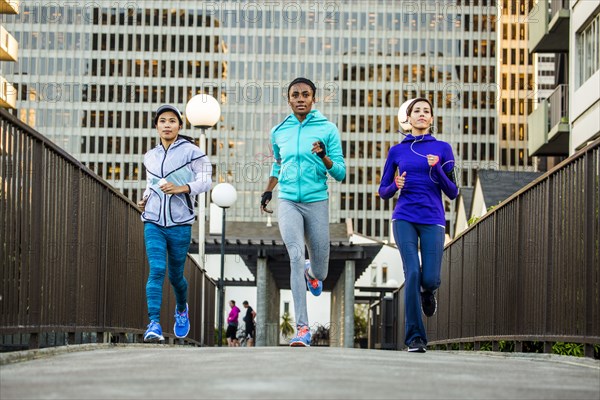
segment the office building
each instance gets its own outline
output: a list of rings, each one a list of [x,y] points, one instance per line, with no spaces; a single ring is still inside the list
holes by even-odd
[[[566,157],[585,147],[588,143],[600,137],[600,50],[600,4],[596,1],[538,0],[536,17],[541,22],[532,27],[529,40],[530,51],[541,56],[554,55],[555,63],[555,82],[553,92],[543,101],[538,104],[536,109],[529,118],[530,138],[529,153],[541,157]]]
[[[18,42],[4,26],[0,23],[0,107],[12,109],[16,108],[16,99],[17,99],[15,87],[3,77],[3,65],[7,62],[15,62],[18,58]],[[11,15],[18,14],[19,10],[19,1],[0,0],[0,14],[9,14]]]
[[[527,117],[533,110],[537,95],[537,87],[534,58],[527,48],[529,23],[526,19],[533,5],[533,0],[522,0],[516,1],[502,0],[501,15],[499,21],[499,41],[501,50],[499,83],[500,87],[499,124],[499,137],[500,151],[499,166],[501,170],[521,171],[534,169],[534,159],[527,152]]]
[[[184,110],[187,101],[196,93],[209,92],[223,104],[221,122],[207,132],[207,152],[214,165],[215,181],[231,181],[238,189],[238,201],[227,216],[238,221],[264,221],[257,205],[268,176],[270,160],[269,130],[290,112],[285,95],[287,84],[298,75],[313,79],[318,87],[316,107],[339,127],[348,166],[344,183],[331,182],[330,217],[332,223],[352,218],[355,232],[374,238],[388,239],[393,200],[380,200],[377,190],[388,149],[402,139],[397,118],[398,107],[408,99],[423,95],[434,101],[437,137],[452,144],[457,160],[458,176],[461,186],[473,186],[478,168],[490,168],[500,163],[497,75],[497,4],[495,0],[441,2],[429,0],[409,2],[375,0],[326,2],[140,1],[122,3],[95,3],[59,2],[23,4],[21,15],[4,20],[23,46],[21,59],[6,75],[20,86],[17,109],[33,111],[37,128],[133,200],[138,200],[145,184],[141,156],[156,143],[157,136],[152,126],[152,113],[161,103],[171,103]],[[507,160],[520,149],[521,141],[511,139],[507,129]],[[454,209],[446,198],[448,232],[453,229]],[[529,82],[529,69],[515,75],[515,85]],[[529,157],[515,159],[515,165],[529,166]],[[189,125],[184,132],[198,138],[198,131]],[[521,122],[506,122],[515,125],[515,139]],[[36,100],[27,96],[36,92]]]

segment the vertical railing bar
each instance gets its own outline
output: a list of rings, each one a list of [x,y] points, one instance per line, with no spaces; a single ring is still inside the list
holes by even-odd
[[[24,159],[24,175],[22,179],[23,183],[23,189],[26,194],[20,213],[22,217],[23,234],[22,235],[23,241],[21,249],[24,256],[20,267],[22,275],[29,274],[34,267],[31,255],[32,249],[31,226],[37,222],[32,219],[32,181],[33,167],[32,160],[33,156],[32,139],[22,136],[27,145],[27,150]],[[20,279],[19,280],[20,292],[19,297],[28,299],[31,288],[27,279]],[[17,311],[19,314],[25,311],[17,307]],[[20,304],[25,303],[18,299]]]
[[[81,224],[80,218],[82,202],[80,200],[81,190],[80,186],[81,180],[81,170],[72,166],[67,166],[72,173],[70,181],[71,183],[71,190],[67,191],[68,195],[71,197],[71,201],[67,202],[71,207],[72,211],[68,216],[70,223],[68,224],[69,232],[68,239],[69,259],[67,263],[71,272],[70,277],[67,281],[71,284],[70,290],[72,293],[70,308],[69,312],[71,316],[74,329],[76,329],[80,320],[79,316],[80,300],[85,302],[85,293],[82,299],[79,297],[81,285],[82,273],[82,269],[88,269],[89,265],[79,265],[80,256],[80,252],[86,244],[79,241],[79,228]]]
[[[5,188],[7,178],[9,178],[8,163],[8,157],[0,157],[0,196],[2,199],[2,207],[0,207],[0,234],[4,239],[5,243],[0,248],[0,262],[4,267],[4,275],[10,267],[8,261],[8,246],[12,239],[10,232],[7,228],[6,215],[6,209],[8,205],[8,192]],[[8,301],[0,302],[0,325],[6,326],[10,320],[8,313],[10,309],[14,309],[14,307],[7,306]],[[0,148],[7,149],[8,127],[4,120],[0,120]],[[2,279],[2,283],[0,286],[1,293],[8,293],[10,286],[8,279]]]
[[[41,205],[45,205],[43,170],[44,172],[44,146],[42,142],[35,140],[32,143],[33,147],[32,168],[32,191],[37,194],[37,201],[38,207],[34,207],[32,211],[33,217],[33,221],[36,226],[32,229],[31,244],[33,248],[30,272],[29,277],[30,281],[29,300],[29,308],[27,321],[27,325],[38,328],[30,343],[30,348],[38,348],[37,335],[39,332],[42,314],[40,309],[41,303],[41,294],[39,289],[41,286],[41,271],[37,266],[41,265],[44,253],[43,244],[43,232],[42,228],[45,224],[45,216]]]
[[[108,269],[107,254],[107,247],[108,228],[107,230],[108,207],[107,203],[108,194],[106,190],[102,190],[99,197],[101,215],[100,238],[100,242],[99,244],[100,250],[99,254],[102,271],[105,278],[103,282],[104,285],[103,290],[104,294],[102,316],[102,325],[103,331],[107,331],[107,326],[109,322],[107,319],[108,307],[108,285],[110,277],[107,270]]]
[[[585,241],[585,255],[586,285],[585,289],[586,295],[584,296],[585,302],[585,310],[586,328],[584,334],[591,336],[597,333],[598,324],[594,317],[594,303],[598,303],[598,299],[594,292],[594,266],[598,268],[594,261],[594,247],[597,246],[594,233],[594,223],[584,223],[585,237],[589,239]],[[585,182],[584,186],[585,198],[585,205],[584,210],[586,210],[585,221],[595,221],[599,219],[598,214],[600,211],[595,208],[597,204],[597,199],[595,202],[595,195],[600,196],[600,194],[594,190],[595,182],[598,177],[594,154],[597,150],[592,149],[585,154],[584,161],[584,175]]]

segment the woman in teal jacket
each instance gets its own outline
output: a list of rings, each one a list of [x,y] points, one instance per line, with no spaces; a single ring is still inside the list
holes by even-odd
[[[279,183],[279,195],[278,218],[280,231],[289,255],[291,271],[290,281],[296,318],[297,334],[290,342],[290,346],[310,346],[311,338],[306,306],[306,287],[317,297],[322,292],[322,281],[327,277],[329,256],[329,211],[327,185],[327,174],[341,182],[345,176],[345,166],[338,129],[317,110],[312,110],[312,106],[315,101],[316,88],[313,82],[305,78],[297,78],[288,86],[288,102],[293,112],[271,130],[271,142],[275,159],[267,186],[261,198],[261,211],[273,212],[265,208],[272,198],[272,191]],[[305,260],[305,244],[308,249],[309,260]]]

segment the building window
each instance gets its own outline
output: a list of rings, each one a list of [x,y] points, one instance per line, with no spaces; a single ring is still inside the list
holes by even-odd
[[[377,266],[376,264],[372,264],[371,267],[371,286],[377,286]]]
[[[519,49],[519,65],[525,65],[525,50],[523,49]]]
[[[525,128],[523,124],[519,124],[519,139],[520,141],[524,141],[525,139]]]
[[[600,12],[596,16],[582,32],[577,35],[577,59],[579,66],[579,74],[578,74],[580,81],[576,83],[578,87],[580,86],[600,69]]]
[[[525,24],[521,24],[519,28],[519,38],[520,40],[524,40],[526,39],[525,34]]]

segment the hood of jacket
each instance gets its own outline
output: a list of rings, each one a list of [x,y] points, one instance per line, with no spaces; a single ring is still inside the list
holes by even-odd
[[[296,116],[292,113],[287,116],[282,122],[273,129],[273,133],[280,129],[288,128],[292,126],[296,126],[300,125],[304,127],[314,125],[321,125],[326,123],[330,123],[328,119],[324,116],[318,111],[318,110],[314,109],[310,111],[302,122],[299,121]]]
[[[430,133],[423,135],[414,136],[411,134],[406,135],[406,136],[402,141],[401,143],[422,142],[425,142],[436,141],[436,138]]]

